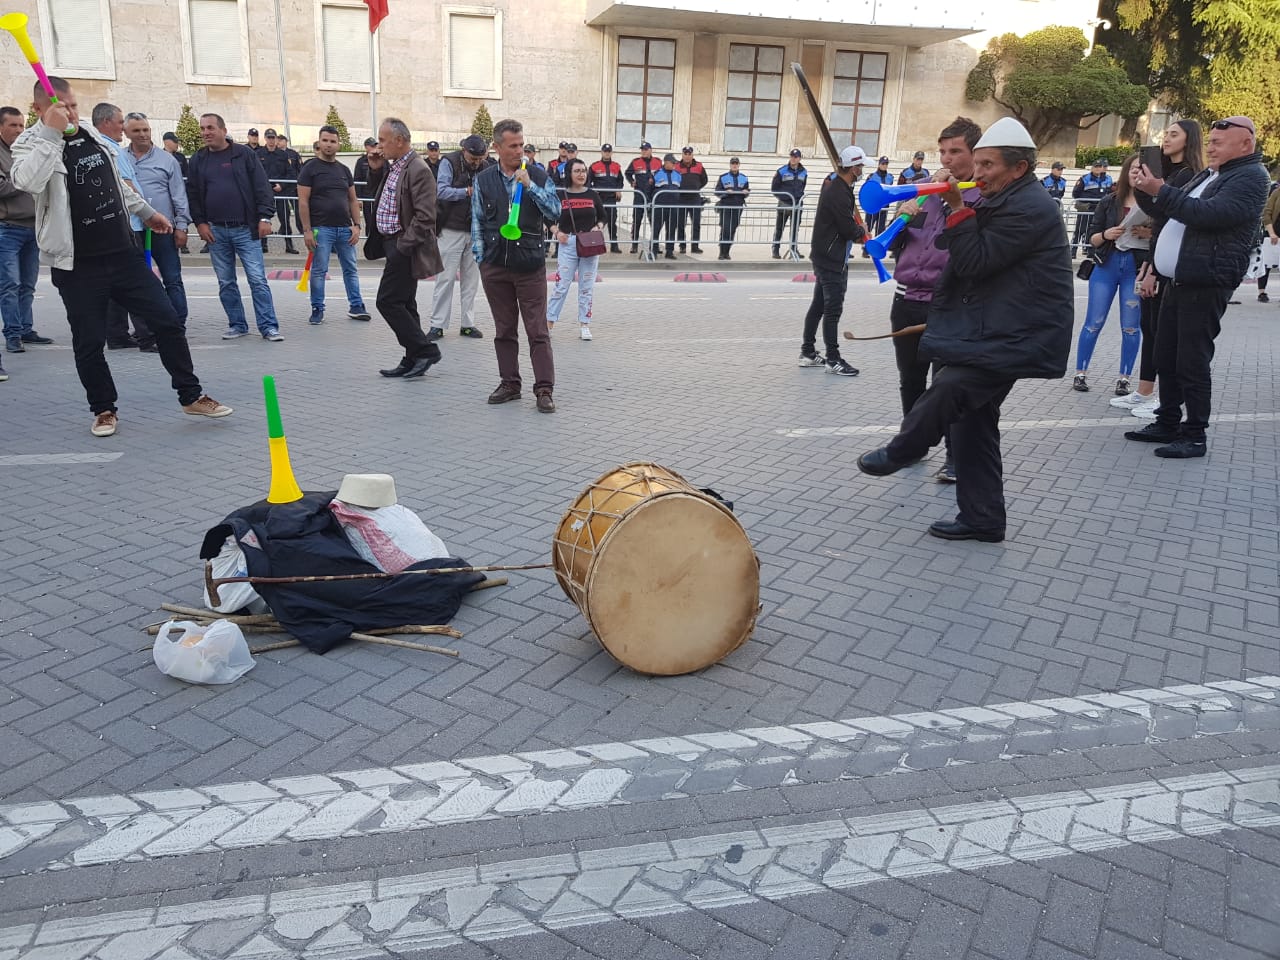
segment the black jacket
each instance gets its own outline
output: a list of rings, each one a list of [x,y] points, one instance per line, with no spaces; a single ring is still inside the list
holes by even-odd
[[[262,219],[271,219],[275,214],[275,200],[263,168],[251,149],[243,145],[232,143],[229,147],[234,177],[243,201],[243,209],[239,211],[208,211],[205,202],[205,167],[214,161],[214,156],[208,147],[201,149],[188,161],[187,189],[192,223],[197,224],[219,221],[235,222],[242,219],[246,225],[253,227]]]
[[[1106,196],[1098,203],[1089,226],[1090,238],[1095,234],[1104,232],[1113,227],[1119,226],[1124,218],[1124,207],[1118,202],[1117,195],[1113,193]],[[1106,240],[1100,247],[1095,247],[1093,254],[1098,263],[1105,264],[1116,250],[1115,241]],[[1150,249],[1130,249],[1138,265],[1150,259]]]
[[[974,209],[974,214],[944,231],[937,242],[950,256],[934,295],[920,349],[920,358],[983,369],[1010,378],[1061,378],[1067,370],[1074,316],[1074,287],[1071,254],[1059,207],[1040,184],[1032,171]]]
[[[1259,235],[1259,221],[1268,194],[1269,178],[1261,163],[1261,154],[1256,152],[1248,156],[1236,158],[1223,165],[1214,179],[1198,198],[1189,197],[1190,192],[1210,176],[1210,170],[1202,170],[1182,190],[1165,184],[1154,198],[1138,192],[1139,205],[1151,216],[1181,221],[1186,227],[1177,262],[1175,282],[1183,285],[1236,288],[1243,278]]]
[[[850,243],[862,242],[866,235],[865,229],[855,220],[854,188],[836,176],[830,175],[822,184],[813,224],[810,260],[817,266],[835,270],[844,270],[847,264]]]

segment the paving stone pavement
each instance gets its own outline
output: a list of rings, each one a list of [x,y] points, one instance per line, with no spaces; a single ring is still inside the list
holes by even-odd
[[[586,805],[440,823],[412,831],[333,833],[364,816],[354,788],[327,798],[323,830],[260,829],[260,845],[178,847],[168,856],[129,853],[79,865],[75,855],[117,828],[141,831],[135,809],[46,817],[42,848],[1,832],[0,959],[302,956],[721,957],[1280,957],[1280,799],[1274,792],[1280,737],[1272,701],[1216,686],[1197,695],[1211,706],[1124,715],[1117,705],[979,736],[982,718],[904,744],[870,730],[842,741],[829,729],[785,772],[713,735],[1064,698],[1280,676],[1280,528],[1275,424],[1277,313],[1243,288],[1218,341],[1214,427],[1206,460],[1170,464],[1121,439],[1101,372],[1087,395],[1061,381],[1020,383],[1006,406],[1005,464],[1011,538],[1002,545],[944,544],[923,535],[926,524],[953,511],[951,490],[932,484],[927,464],[886,481],[860,476],[853,460],[898,418],[892,348],[870,343],[846,354],[864,372],[852,381],[793,366],[808,286],[746,273],[709,287],[628,272],[597,289],[592,343],[557,329],[557,415],[536,415],[531,398],[493,409],[482,401],[497,380],[491,343],[448,336],[444,361],[420,383],[383,382],[374,371],[397,355],[385,326],[333,319],[313,329],[292,283],[275,286],[287,342],[218,341],[223,324],[210,276],[191,271],[193,356],[209,391],[238,411],[219,423],[181,417],[154,355],[110,353],[122,397],[119,436],[92,439],[59,305],[42,279],[37,326],[59,343],[7,358],[5,442],[0,457],[12,504],[0,519],[5,590],[0,598],[0,803],[27,809],[87,797],[179,796],[184,790],[674,738],[712,740],[702,760],[627,768],[622,758],[597,758]],[[458,662],[387,648],[345,647],[325,657],[280,650],[230,688],[194,688],[157,674],[137,628],[159,619],[158,603],[198,599],[197,545],[206,527],[265,493],[267,472],[259,380],[277,376],[295,469],[304,489],[334,489],[346,471],[393,472],[401,497],[459,554],[478,563],[545,560],[554,526],[583,485],[622,461],[654,460],[732,499],[761,559],[763,615],[751,640],[721,664],[689,678],[640,678],[610,660],[551,577],[535,572],[468,599],[455,623],[465,633]],[[1155,790],[1174,822],[1124,818],[1092,846],[1050,836],[1051,856],[1013,856],[1026,817],[988,861],[956,858],[957,826],[943,851],[910,834],[940,809],[968,810],[955,824],[997,821],[1019,797],[1042,797],[1045,824],[1119,798],[1071,797],[1099,788]],[[844,829],[894,815],[892,856],[923,858],[937,870],[901,873],[888,854],[860,884],[838,884],[839,838],[767,843],[768,830]],[[617,896],[658,897],[648,910],[592,900],[594,912],[575,915],[565,890],[650,843],[685,863],[667,887],[630,876]],[[854,276],[845,326],[876,333],[885,326],[890,291]],[[784,858],[813,865],[787,890],[760,883]],[[398,897],[383,895],[385,883],[430,884],[451,869],[473,879]],[[1184,812],[1221,792],[1214,830],[1196,830]],[[1115,368],[1119,338],[1104,331],[1094,371]],[[478,789],[499,792],[504,770],[469,768]],[[321,905],[269,898],[308,888],[327,891]],[[1227,778],[1180,789],[1177,777]],[[553,905],[578,926],[545,920]],[[528,876],[491,879],[523,862]]]

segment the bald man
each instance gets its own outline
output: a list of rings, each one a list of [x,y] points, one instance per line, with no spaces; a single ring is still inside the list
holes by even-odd
[[[1256,145],[1256,128],[1250,117],[1234,116],[1211,124],[1206,151],[1209,165],[1182,189],[1169,186],[1145,165],[1132,177],[1136,201],[1151,216],[1169,219],[1159,236],[1152,258],[1159,276],[1172,278],[1164,291],[1157,328],[1155,359],[1159,376],[1160,402],[1155,422],[1124,435],[1130,440],[1162,444],[1153,451],[1158,457],[1182,459],[1206,456],[1206,433],[1211,410],[1211,363],[1222,316],[1233,291],[1240,285],[1248,266],[1259,221],[1270,184]]]

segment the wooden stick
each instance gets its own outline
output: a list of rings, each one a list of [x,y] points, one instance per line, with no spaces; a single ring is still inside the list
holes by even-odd
[[[286,640],[249,648],[250,654],[259,654],[285,648],[297,646],[301,646],[301,642],[295,638],[290,638]]]
[[[926,324],[919,324],[910,326],[894,332],[871,336],[856,336],[851,332],[846,330],[843,333],[844,338],[849,340],[866,341],[890,338],[894,338],[911,335],[923,332],[926,328]]]
[[[269,624],[277,622],[273,614],[243,615],[222,614],[215,611],[190,607],[168,603],[161,603],[161,609],[195,619],[225,619],[241,625],[248,624]]]
[[[364,633],[352,632],[351,639],[386,645],[402,647],[454,657],[460,657],[459,650],[400,640],[388,637],[376,636]]]
[[[507,577],[498,577],[484,580],[470,588],[469,592],[474,592],[499,586],[507,585],[509,581]]]
[[[405,625],[389,628],[378,628],[364,631],[367,635],[376,636],[382,636],[400,634],[421,634],[444,635],[458,640],[464,635],[456,629],[445,625]]]

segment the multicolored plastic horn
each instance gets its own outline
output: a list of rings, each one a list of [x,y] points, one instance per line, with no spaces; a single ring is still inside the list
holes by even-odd
[[[870,215],[876,214],[890,204],[896,201],[912,199],[946,192],[952,188],[948,182],[931,182],[886,186],[874,179],[869,179],[859,191],[859,201],[864,211]],[[982,185],[980,181],[967,181],[956,184],[959,189],[963,190]]]
[[[59,102],[34,46],[27,31],[28,15],[20,12],[11,12],[0,17],[0,28],[11,33],[31,67],[41,85],[53,104]],[[68,126],[63,133],[70,134],[75,132],[76,126]]]
[[[514,191],[508,222],[500,227],[500,235],[506,240],[516,240],[520,239],[522,232],[518,224],[523,196],[523,183],[517,182]],[[521,170],[526,170],[526,160],[522,159],[521,164]]]
[[[152,228],[148,227],[145,230],[144,250],[147,269],[151,271],[153,262],[152,233]]]
[[[309,292],[309,283],[314,257],[314,249],[308,251],[308,255],[300,278],[296,288],[300,292]],[[313,238],[318,240],[318,227],[313,230]]]
[[[902,213],[887,228],[874,238],[867,241],[864,249],[875,259],[883,259],[887,254],[889,248],[896,238],[925,200],[925,197],[918,197],[915,208]]]
[[[291,466],[286,439],[283,430],[275,384],[273,376],[264,376],[263,383],[268,426],[271,472],[269,492],[267,498],[267,503],[278,504],[293,502],[302,499],[303,494],[298,485]]]

